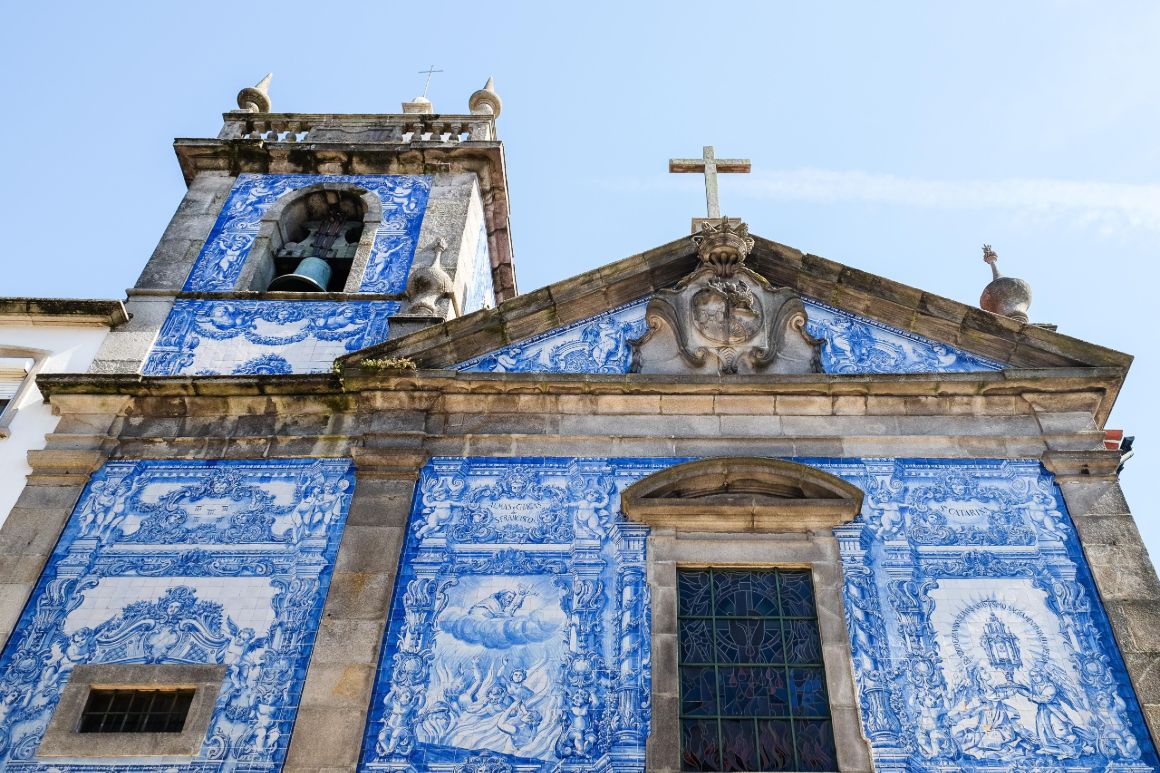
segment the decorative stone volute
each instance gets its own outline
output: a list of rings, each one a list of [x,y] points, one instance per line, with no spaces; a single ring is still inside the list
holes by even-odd
[[[980,297],[980,307],[987,311],[1014,319],[1025,324],[1029,319],[1027,312],[1032,299],[1030,284],[1021,279],[1002,276],[997,267],[998,254],[986,243],[983,247],[983,260],[991,266],[993,279],[986,287]]]
[[[484,87],[471,95],[469,99],[469,111],[474,114],[488,114],[498,117],[502,110],[502,101],[494,89],[494,79],[489,77]]]
[[[243,88],[237,95],[237,103],[240,110],[244,112],[267,113],[271,111],[271,101],[269,95],[269,89],[272,79],[272,73],[268,73],[265,77],[258,82],[255,86]]]
[[[659,291],[648,304],[645,317],[649,330],[640,338],[631,342],[634,373],[715,375],[820,372],[820,341],[806,333],[807,314],[800,298],[789,288],[776,289],[764,278],[744,266],[744,262],[754,243],[745,223],[723,218],[702,224],[701,232],[694,237],[701,265],[673,289]]]

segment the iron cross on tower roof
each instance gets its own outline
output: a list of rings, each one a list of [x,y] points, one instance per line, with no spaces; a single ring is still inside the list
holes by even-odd
[[[441,73],[444,71],[440,69],[435,69],[433,64],[430,65],[428,70],[418,72],[418,74],[425,74],[427,75],[422,96],[426,99],[430,81],[433,73]]]
[[[705,176],[706,200],[709,218],[721,218],[720,211],[717,180],[717,173],[747,173],[751,171],[751,163],[749,159],[715,159],[713,146],[704,146],[702,159],[669,159],[669,173],[686,173],[703,172]]]

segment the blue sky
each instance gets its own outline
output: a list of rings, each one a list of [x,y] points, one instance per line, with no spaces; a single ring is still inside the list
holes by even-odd
[[[1160,233],[1160,5],[1148,2],[1000,2],[526,3],[373,3],[332,6],[284,1],[273,3],[22,3],[6,10],[0,33],[0,81],[8,106],[1,130],[8,152],[0,179],[0,208],[8,236],[0,295],[120,297],[135,280],[184,191],[169,139],[215,135],[238,90],[272,69],[274,110],[308,112],[391,112],[422,89],[420,70],[437,65],[429,94],[439,112],[463,112],[469,94],[493,74],[505,108],[498,127],[506,145],[518,281],[525,291],[677,238],[704,206],[699,176],[666,174],[667,158],[699,155],[702,144],[715,144],[719,156],[752,158],[754,174],[722,176],[722,208],[765,237],[971,304],[990,277],[979,247],[993,243],[1005,273],[1027,279],[1033,286],[1032,320],[1137,356],[1110,425],[1137,435],[1139,452],[1122,479],[1153,556],[1160,552],[1160,526],[1145,484],[1160,458],[1151,388],[1160,378],[1154,334],[1155,260]]]

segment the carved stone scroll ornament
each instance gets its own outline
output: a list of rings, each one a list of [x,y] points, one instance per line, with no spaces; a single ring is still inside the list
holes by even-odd
[[[701,233],[692,238],[698,247],[699,267],[672,289],[658,291],[647,306],[645,317],[649,330],[640,338],[629,342],[633,352],[632,372],[651,374],[691,374],[714,375],[749,374],[799,374],[821,372],[820,349],[822,342],[806,332],[807,314],[801,299],[789,288],[775,289],[766,279],[742,265],[754,243],[745,223],[723,217],[718,223],[703,222]]]

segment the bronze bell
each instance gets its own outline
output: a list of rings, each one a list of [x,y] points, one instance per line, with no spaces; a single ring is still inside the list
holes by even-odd
[[[268,291],[303,292],[326,292],[332,273],[332,269],[326,261],[317,257],[306,257],[301,260],[293,273],[282,275],[275,278],[268,287]]]

